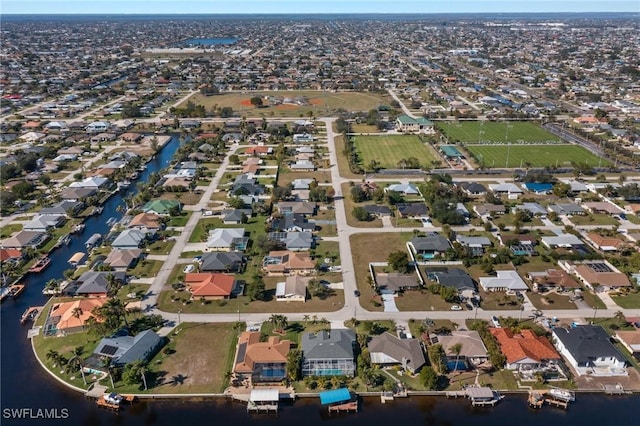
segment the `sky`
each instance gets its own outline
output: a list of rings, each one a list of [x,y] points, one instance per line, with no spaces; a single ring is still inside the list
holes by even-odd
[[[5,14],[201,14],[312,13],[488,13],[503,12],[508,13],[563,12],[640,12],[640,0],[465,0],[270,0],[131,0],[0,0],[0,13]]]

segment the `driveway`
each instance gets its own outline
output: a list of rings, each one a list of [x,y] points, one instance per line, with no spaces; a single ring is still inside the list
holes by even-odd
[[[395,303],[395,295],[391,294],[382,294],[382,299],[384,306],[384,312],[399,312],[399,311]]]

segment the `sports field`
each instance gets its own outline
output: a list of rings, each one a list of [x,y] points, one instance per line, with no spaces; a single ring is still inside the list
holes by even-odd
[[[612,164],[607,160],[599,157],[582,147],[568,144],[558,144],[556,145],[511,145],[507,146],[501,145],[469,145],[465,147],[475,158],[478,164],[482,164],[486,167],[499,168],[505,167],[512,168],[529,166],[534,167],[562,167],[571,166],[571,162],[580,163],[585,163],[592,167],[605,166]]]
[[[215,104],[219,107],[231,107],[235,111],[248,116],[276,116],[293,117],[308,116],[310,112],[316,116],[320,116],[332,113],[339,109],[350,111],[368,111],[382,105],[390,105],[391,100],[388,95],[356,92],[331,92],[306,90],[308,91],[286,91],[242,92],[225,93],[217,95],[205,96],[198,93],[190,97],[188,101],[203,105],[209,111]],[[282,99],[287,98],[293,99],[299,97],[305,98],[307,102],[301,105],[290,103],[284,103],[277,105],[270,105],[265,96],[273,97]],[[250,99],[257,96],[263,97],[265,107],[257,108],[251,105]],[[185,106],[186,102],[179,106]]]
[[[544,142],[549,143],[560,143],[559,138],[533,123],[527,122],[517,122],[465,121],[463,122],[440,122],[436,125],[440,131],[447,136],[450,142],[461,142],[466,144],[477,143],[505,143],[505,140],[510,143]]]
[[[354,140],[356,148],[361,160],[361,164],[366,167],[372,160],[378,161],[381,167],[387,169],[393,169],[398,168],[398,162],[403,159],[414,157],[418,159],[421,165],[431,167],[432,161],[435,160],[440,161],[441,159],[435,151],[429,146],[425,144],[415,135],[381,135],[379,136],[355,136]]]

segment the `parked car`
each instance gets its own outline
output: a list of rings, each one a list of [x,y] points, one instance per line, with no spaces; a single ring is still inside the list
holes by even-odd
[[[192,262],[197,263],[201,263],[202,259],[202,256],[195,256],[192,260]]]
[[[464,309],[461,306],[457,305],[453,305],[449,308],[453,311],[461,311]]]
[[[358,290],[354,290],[354,296],[359,297],[360,295],[360,291]]]
[[[183,270],[184,273],[190,273],[194,271],[195,269],[194,265],[188,264]]]
[[[501,326],[499,320],[496,316],[492,316],[491,319],[491,321],[494,327],[497,328],[501,328]]]

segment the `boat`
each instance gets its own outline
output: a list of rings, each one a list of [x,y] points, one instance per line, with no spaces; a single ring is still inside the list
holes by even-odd
[[[21,324],[25,324],[26,322],[33,321],[37,316],[40,311],[43,307],[41,306],[37,306],[33,307],[28,307],[22,315],[20,321]]]
[[[2,302],[9,296],[10,288],[11,287],[2,287],[0,290],[0,302]]]
[[[553,388],[548,391],[549,395],[557,399],[565,401],[575,401],[575,395],[571,392],[567,390],[557,388]]]
[[[73,227],[71,232],[73,233],[77,233],[83,231],[86,225],[82,223],[78,224],[77,224]]]
[[[71,239],[68,233],[65,235],[60,237],[58,241],[59,246],[60,245],[64,244],[65,245],[69,245]]]
[[[122,181],[117,183],[117,186],[118,190],[124,190],[130,187],[131,183],[129,180],[124,180]]]
[[[112,226],[114,226],[118,221],[118,219],[114,217],[111,217],[106,221],[107,225]]]
[[[47,256],[42,256],[29,270],[29,272],[34,273],[39,273],[43,271],[46,267],[48,267],[51,262],[50,258]]]
[[[5,287],[0,295],[0,302],[1,302],[10,297],[15,299],[16,298],[23,292],[25,288],[25,284],[15,284],[8,287]]]
[[[110,409],[116,411],[120,410],[121,407],[120,404],[122,401],[122,397],[117,394],[113,392],[109,394],[105,394],[98,398],[96,402],[99,407]]]

